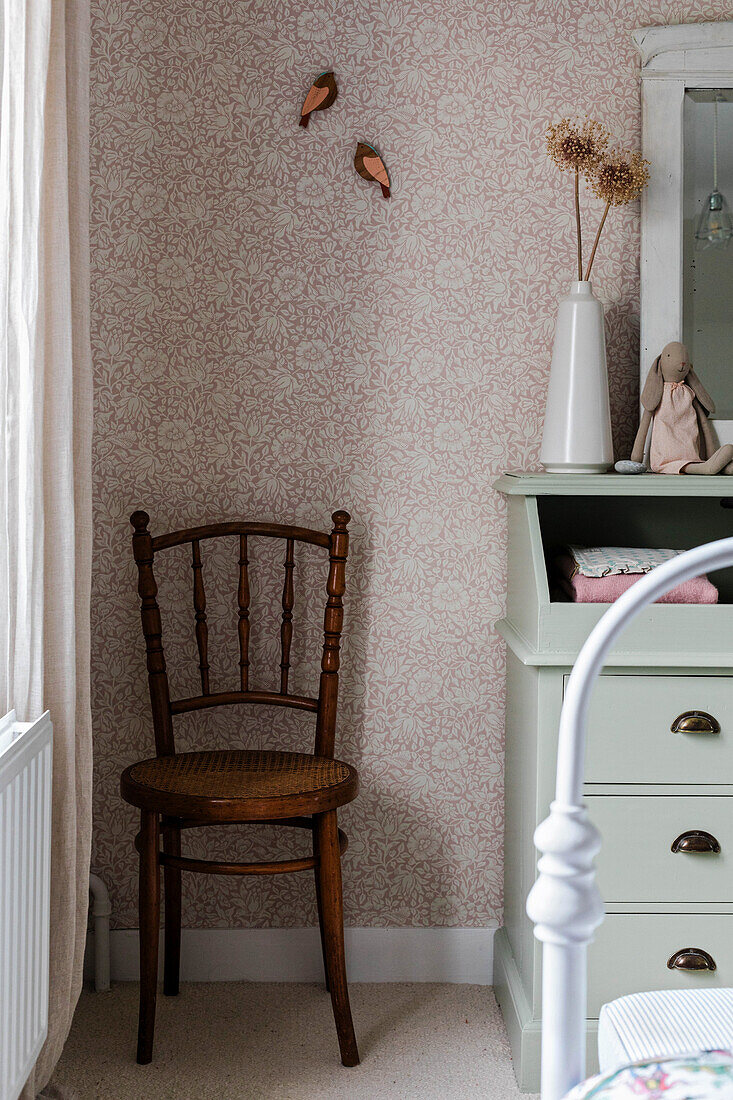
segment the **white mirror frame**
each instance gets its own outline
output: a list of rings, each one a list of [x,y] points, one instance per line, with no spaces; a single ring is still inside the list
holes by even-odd
[[[640,377],[642,386],[653,360],[667,342],[682,339],[683,245],[683,107],[685,91],[689,88],[733,88],[733,21],[642,28],[633,33],[633,40],[641,56],[642,152],[652,165],[649,185],[642,198],[641,217],[641,308]],[[713,423],[720,443],[733,443],[733,420],[714,419]]]

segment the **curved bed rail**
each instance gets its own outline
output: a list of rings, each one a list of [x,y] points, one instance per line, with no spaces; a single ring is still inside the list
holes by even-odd
[[[618,636],[638,613],[680,583],[707,572],[733,565],[733,538],[726,538],[691,549],[653,569],[623,594],[604,614],[583,645],[568,681],[560,721],[555,797],[548,816],[535,831],[535,845],[542,854],[538,862],[538,877],[527,899],[527,912],[535,927],[535,936],[543,943],[541,1100],[561,1100],[570,1089],[585,1078],[585,1027],[587,992],[586,949],[605,916],[603,902],[595,882],[594,859],[600,849],[600,835],[589,819],[582,800],[587,716],[591,695],[608,653]]]

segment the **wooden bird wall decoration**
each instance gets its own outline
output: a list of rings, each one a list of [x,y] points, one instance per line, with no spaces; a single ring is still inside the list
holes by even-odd
[[[302,107],[300,122],[300,126],[307,128],[312,112],[325,110],[332,106],[338,95],[338,90],[333,72],[325,72],[319,76],[313,84],[306,97]]]
[[[384,197],[390,198],[390,180],[385,166],[381,158],[374,148],[360,141],[357,146],[354,162],[354,166],[357,172],[362,178],[379,183]]]

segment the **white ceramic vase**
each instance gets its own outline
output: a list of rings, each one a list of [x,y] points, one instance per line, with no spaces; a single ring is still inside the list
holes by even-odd
[[[613,460],[603,307],[593,294],[591,282],[579,281],[574,283],[568,296],[562,299],[559,306],[544,424],[540,461],[547,472],[560,473],[592,474],[607,471]]]

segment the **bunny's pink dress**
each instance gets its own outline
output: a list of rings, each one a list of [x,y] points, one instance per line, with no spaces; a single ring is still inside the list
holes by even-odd
[[[677,474],[689,463],[702,461],[700,450],[700,434],[697,414],[693,404],[694,396],[693,390],[683,382],[664,382],[661,402],[653,417],[650,456],[651,471],[655,473]]]

